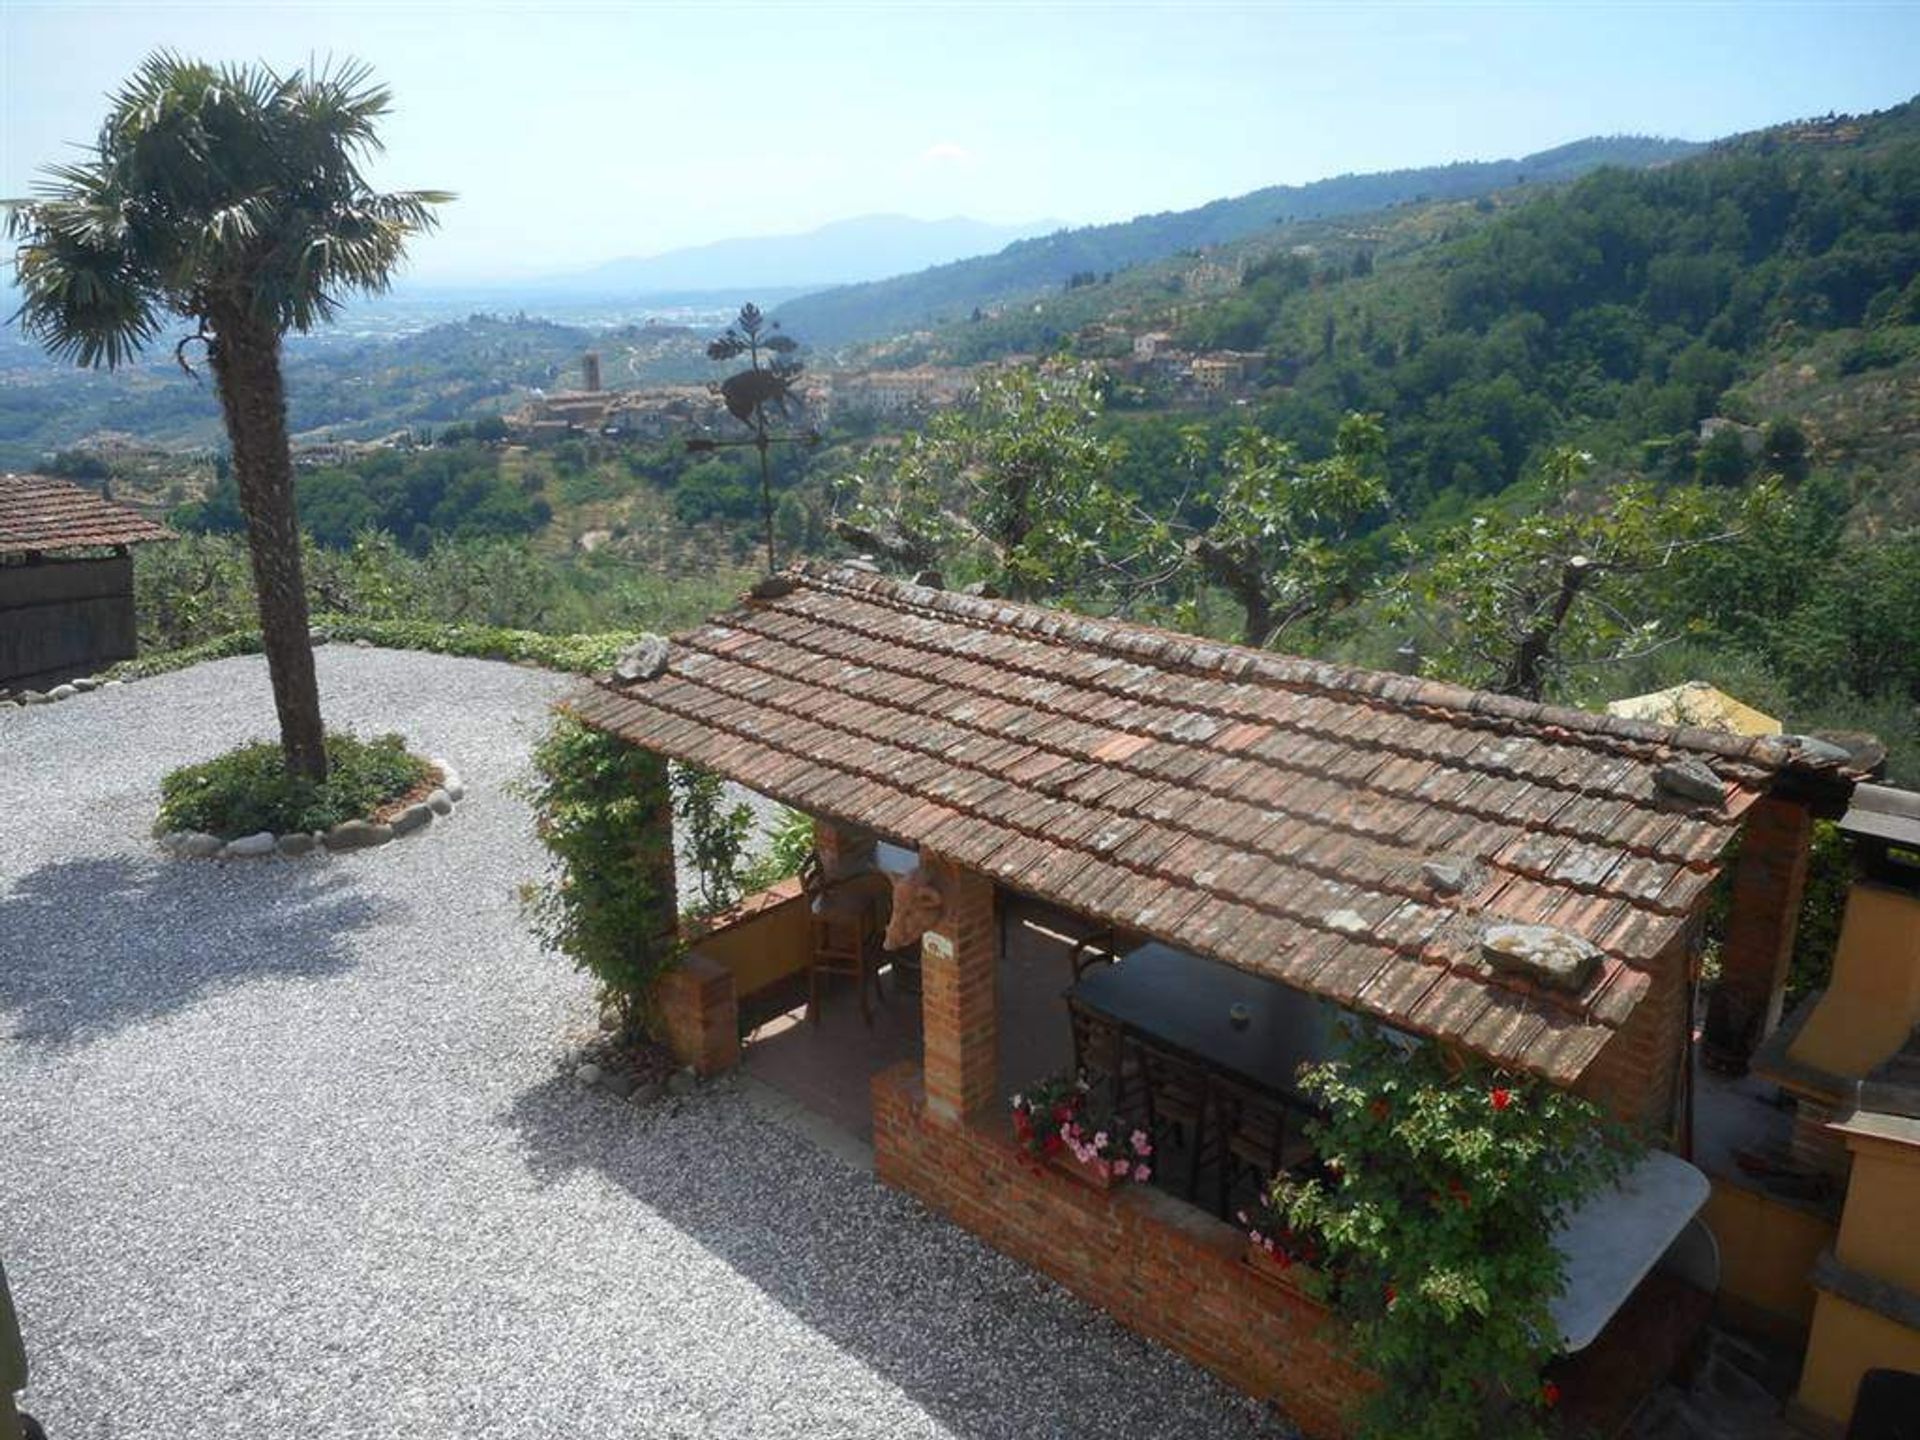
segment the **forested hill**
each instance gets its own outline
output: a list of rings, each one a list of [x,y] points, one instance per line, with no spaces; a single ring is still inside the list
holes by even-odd
[[[1178,323],[1187,344],[1266,351],[1269,366],[1259,398],[1261,426],[1315,449],[1329,444],[1339,416],[1356,409],[1382,413],[1393,445],[1392,470],[1403,514],[1456,507],[1507,488],[1547,444],[1579,442],[1622,469],[1737,484],[1757,463],[1736,433],[1696,450],[1699,422],[1720,414],[1756,427],[1792,421],[1816,460],[1838,469],[1875,512],[1906,523],[1920,517],[1920,101],[1872,116],[1787,126],[1726,142],[1693,159],[1647,172],[1609,169],[1489,216],[1469,212],[1449,234],[1373,258],[1373,241],[1321,247],[1311,258],[1283,252],[1250,268],[1234,294],[1187,308]]]
[[[1519,158],[1336,177],[1299,186],[1273,186],[1190,210],[1146,215],[1124,222],[1076,229],[1014,243],[1000,252],[881,281],[839,287],[794,299],[778,309],[783,325],[812,344],[834,346],[885,337],[965,317],[973,308],[1059,288],[1076,275],[1114,272],[1196,248],[1238,240],[1286,222],[1377,210],[1408,202],[1470,199],[1521,184],[1551,184],[1570,180],[1602,166],[1645,167],[1674,161],[1700,149],[1694,143],[1649,137],[1594,137]]]

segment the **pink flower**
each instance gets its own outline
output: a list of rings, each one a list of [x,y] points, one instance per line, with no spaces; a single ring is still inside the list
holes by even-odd
[[[1143,1157],[1151,1156],[1153,1148],[1149,1138],[1144,1130],[1137,1129],[1132,1132],[1130,1139],[1130,1144],[1135,1153]]]
[[[1125,1178],[1129,1170],[1129,1162],[1123,1158],[1111,1161],[1111,1173],[1118,1178]]]
[[[1135,1164],[1133,1171],[1133,1179],[1139,1183],[1146,1183],[1151,1177],[1151,1170],[1146,1164]]]
[[[1092,1141],[1093,1147],[1097,1150],[1102,1150],[1106,1148],[1109,1142],[1109,1136],[1104,1130],[1096,1133]]]

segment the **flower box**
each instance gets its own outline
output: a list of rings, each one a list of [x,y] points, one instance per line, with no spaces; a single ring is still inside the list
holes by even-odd
[[[1243,1262],[1257,1277],[1266,1282],[1283,1285],[1290,1289],[1298,1287],[1300,1264],[1283,1250],[1269,1251],[1263,1244],[1248,1240]]]
[[[1112,1188],[1116,1180],[1109,1162],[1096,1158],[1081,1159],[1069,1151],[1063,1150],[1050,1157],[1050,1164],[1093,1189],[1104,1191]]]

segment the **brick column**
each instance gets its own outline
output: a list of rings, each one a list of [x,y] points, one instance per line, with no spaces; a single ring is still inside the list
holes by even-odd
[[[872,833],[825,819],[816,817],[814,821],[815,849],[819,856],[824,874],[828,879],[840,879],[875,868],[876,838]]]
[[[997,1016],[998,936],[994,882],[975,871],[922,853],[922,864],[932,873],[947,902],[939,923],[924,936],[921,945],[925,1091],[929,1114],[951,1122],[990,1108],[999,1098]]]
[[[666,1043],[678,1060],[705,1077],[737,1066],[740,1056],[738,1008],[732,972],[718,961],[694,951],[660,978],[655,989],[656,1010]]]
[[[1779,1023],[1787,970],[1791,956],[1808,865],[1813,819],[1806,805],[1768,797],[1753,806],[1742,835],[1732,889],[1720,980],[1710,999],[1704,1031],[1703,1058],[1709,1066],[1724,1073],[1742,1074],[1757,1046]]]

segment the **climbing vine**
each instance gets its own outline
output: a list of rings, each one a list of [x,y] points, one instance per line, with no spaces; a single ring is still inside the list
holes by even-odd
[[[1365,1440],[1470,1440],[1496,1434],[1518,1440],[1539,1435],[1558,1392],[1540,1373],[1559,1346],[1549,1307],[1565,1281],[1553,1231],[1581,1200],[1622,1173],[1636,1148],[1625,1132],[1585,1101],[1550,1086],[1453,1059],[1436,1044],[1407,1049],[1369,1030],[1342,1060],[1304,1071],[1303,1084],[1326,1105],[1327,1116],[1310,1127],[1322,1168],[1312,1179],[1278,1178],[1270,1195],[1271,1212],[1318,1245],[1333,1302],[1351,1325],[1358,1358],[1382,1379],[1360,1417]]]
[[[680,955],[675,926],[677,899],[661,881],[671,874],[671,827],[663,822],[667,789],[666,760],[653,753],[562,716],[533,752],[534,780],[526,789],[536,813],[536,832],[552,858],[546,881],[523,888],[522,899],[532,928],[545,946],[564,954],[601,983],[603,999],[629,1027],[643,1022],[652,984]]]

